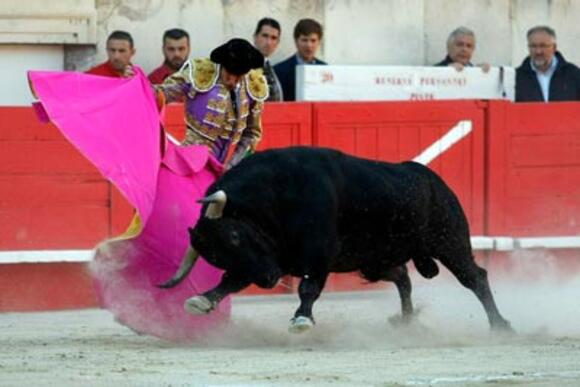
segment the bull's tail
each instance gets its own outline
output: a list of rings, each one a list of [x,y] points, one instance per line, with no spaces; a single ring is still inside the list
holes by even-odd
[[[191,271],[196,261],[200,254],[191,246],[187,251],[176,274],[172,278],[165,282],[161,284],[157,285],[157,287],[166,289],[174,287],[183,281]]]
[[[439,274],[439,269],[437,264],[433,258],[427,257],[420,257],[418,258],[413,258],[414,264],[417,270],[424,278],[431,279]]]

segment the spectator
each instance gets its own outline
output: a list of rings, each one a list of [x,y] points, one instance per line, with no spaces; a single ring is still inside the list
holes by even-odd
[[[284,101],[295,101],[295,93],[296,81],[295,77],[297,64],[325,65],[326,63],[316,58],[315,56],[320,46],[323,35],[323,30],[321,24],[312,19],[302,19],[296,24],[293,35],[297,51],[294,55],[273,67],[282,85]]]
[[[265,59],[263,71],[268,84],[269,94],[267,101],[283,101],[283,94],[280,82],[270,62],[269,58],[276,50],[279,44],[281,32],[280,24],[275,19],[269,18],[262,18],[258,23],[254,35],[254,46],[261,52]]]
[[[185,30],[177,28],[172,29],[166,30],[163,36],[163,44],[162,49],[164,57],[164,63],[149,74],[148,78],[152,84],[161,84],[169,76],[181,68],[190,56],[190,39],[189,35]]]
[[[529,55],[516,70],[516,102],[523,102],[542,101],[546,102],[555,101],[580,101],[580,69],[575,65],[565,60],[561,53],[557,50],[556,35],[555,31],[547,26],[537,26],[530,29],[527,33]]]
[[[264,56],[247,41],[242,39],[233,39],[211,51],[210,58],[189,59],[181,69],[167,78],[163,84],[154,86],[161,98],[170,103],[185,97],[186,135],[183,145],[198,144],[207,145],[217,160],[223,163],[227,160],[230,145],[237,144],[232,156],[227,163],[227,168],[234,166],[249,152],[254,150],[262,135],[261,118],[263,103],[267,96],[267,81],[260,71],[251,71],[252,69],[263,68]]]
[[[131,60],[135,53],[134,42],[132,37],[128,32],[118,30],[111,33],[107,39],[106,44],[106,48],[108,59],[107,61],[88,70],[86,73],[96,75],[112,77],[129,77],[134,75]]]
[[[449,66],[453,67],[458,71],[462,71],[464,67],[470,67],[474,66],[471,61],[474,52],[476,47],[476,41],[474,32],[468,28],[464,27],[459,27],[452,31],[447,40],[447,55],[444,60],[436,64],[435,66]],[[478,65],[484,72],[488,72],[490,68],[489,63],[485,63]]]

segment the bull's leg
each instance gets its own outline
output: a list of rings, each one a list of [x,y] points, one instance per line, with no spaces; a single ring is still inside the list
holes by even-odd
[[[251,283],[249,280],[237,278],[232,276],[225,272],[219,284],[214,288],[202,294],[190,298],[186,300],[184,306],[185,310],[192,314],[207,314],[214,310],[223,299],[230,294],[238,292],[249,286]]]
[[[400,266],[396,267],[389,270],[382,276],[384,280],[394,282],[397,288],[401,300],[402,316],[403,322],[408,322],[411,318],[413,314],[413,306],[411,298],[412,288],[412,284],[405,264]]]
[[[487,271],[476,264],[474,258],[470,256],[443,258],[439,259],[455,276],[460,282],[464,286],[473,291],[483,305],[489,321],[491,328],[495,330],[503,330],[512,331],[510,323],[501,316],[494,299],[490,287],[487,276]]]
[[[305,275],[301,280],[298,291],[301,303],[296,311],[294,316],[291,320],[289,331],[295,333],[300,333],[309,329],[314,325],[314,319],[312,313],[312,308],[314,303],[319,297],[325,284],[328,275]]]

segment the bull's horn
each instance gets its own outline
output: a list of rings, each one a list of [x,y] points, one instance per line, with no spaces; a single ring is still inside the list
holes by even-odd
[[[166,289],[171,288],[179,284],[189,273],[193,267],[196,261],[199,256],[199,254],[193,247],[189,247],[184,257],[178,270],[174,276],[169,280],[161,284],[157,285],[157,287]]]
[[[221,217],[227,200],[227,195],[223,190],[219,190],[211,195],[197,201],[200,203],[209,203],[205,213],[205,217],[212,219],[216,219]]]

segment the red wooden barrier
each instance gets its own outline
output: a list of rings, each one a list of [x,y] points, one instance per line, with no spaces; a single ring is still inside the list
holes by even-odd
[[[486,231],[487,235],[502,235],[527,237],[540,236],[572,236],[580,234],[580,109],[578,103],[529,103],[513,104],[505,102],[494,101],[489,104],[486,121],[487,129],[486,186],[487,192]],[[536,276],[540,277],[548,270],[550,274],[565,277],[580,270],[578,250],[535,251],[532,255],[545,257],[545,267],[539,268],[539,273],[528,272],[524,277],[532,279]],[[514,261],[509,253],[491,252],[489,261],[496,272],[512,272]]]
[[[391,161],[412,159],[462,120],[470,120],[474,130],[429,165],[455,189],[467,213],[473,234],[521,236],[578,235],[580,231],[580,110],[577,103],[543,104],[513,104],[504,102],[452,101],[424,102],[311,103],[268,104],[263,118],[264,136],[260,149],[294,145],[313,145],[334,147],[359,156]],[[123,231],[133,212],[121,195],[99,176],[98,172],[52,126],[39,123],[30,108],[0,108],[0,250],[91,249],[98,241]],[[0,264],[0,310],[26,310],[75,308],[95,305],[91,284],[83,263],[51,263],[47,264]],[[170,105],[167,111],[166,130],[181,140],[184,132],[182,105]],[[363,281],[355,276],[333,277],[326,287],[330,290],[359,288]],[[569,252],[563,252],[557,257],[579,263]],[[287,288],[279,287],[274,292],[287,292]]]
[[[96,307],[97,305],[90,278],[87,271],[87,265],[83,263],[59,263],[0,264],[0,311],[21,311],[74,309]]]
[[[487,120],[488,142],[486,149],[488,153],[486,170],[488,175],[487,187],[488,191],[487,232],[492,235],[506,235],[515,236],[578,235],[580,231],[580,109],[578,103],[560,103],[546,104],[528,103],[514,104],[502,102],[491,102]]]
[[[83,156],[71,146],[54,126],[40,123],[31,108],[21,107],[0,108],[0,193],[0,250],[68,249],[91,248],[97,242],[109,234],[109,185]]]

